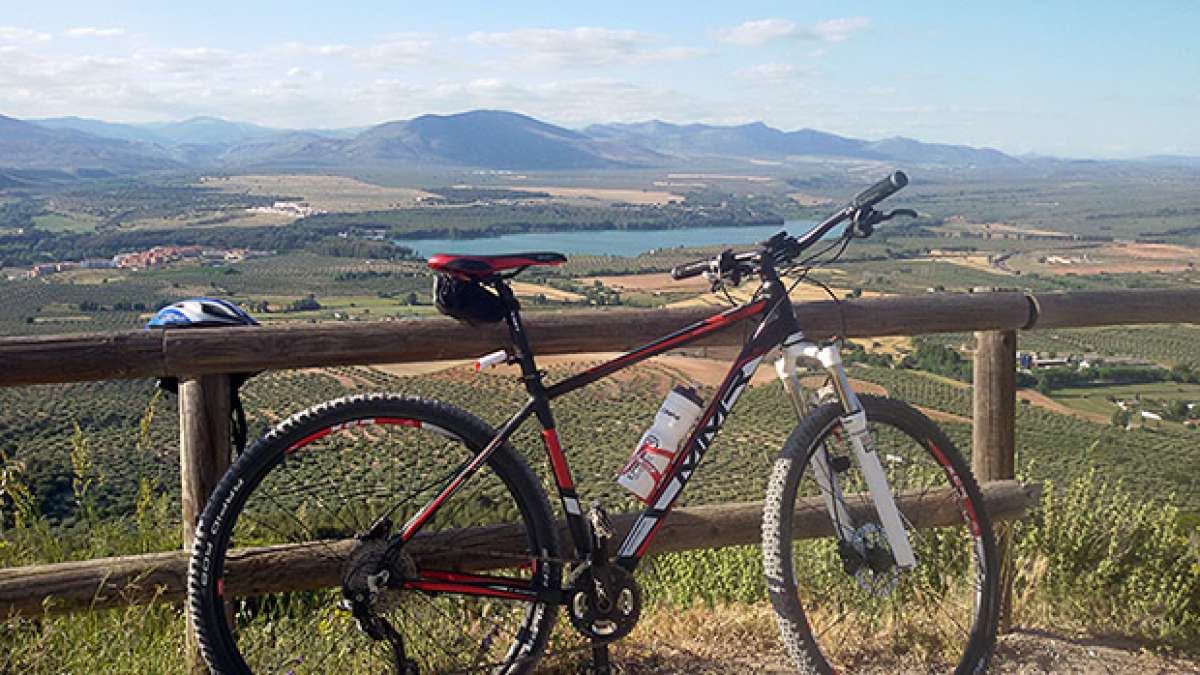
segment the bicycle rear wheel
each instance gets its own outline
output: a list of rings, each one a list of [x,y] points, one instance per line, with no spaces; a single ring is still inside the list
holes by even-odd
[[[999,563],[993,534],[976,482],[953,444],[934,423],[906,403],[862,394],[869,427],[918,560],[917,568],[905,571],[896,566],[848,440],[842,429],[839,405],[820,406],[793,431],[774,466],[764,504],[763,533],[764,566],[769,592],[786,647],[802,672],[983,672],[994,645],[997,618]],[[843,491],[842,502],[854,516],[852,549],[832,539],[802,539],[792,536],[796,519],[828,525],[830,520],[821,489],[813,474],[823,465]],[[955,508],[942,509],[937,527],[916,529],[917,510],[935,503],[952,504]],[[826,462],[812,461],[819,452]]]
[[[218,673],[381,673],[481,672],[520,673],[531,671],[549,639],[557,607],[536,600],[537,593],[559,589],[562,573],[550,508],[530,469],[510,445],[502,445],[399,552],[388,551],[388,540],[494,437],[493,429],[476,417],[436,401],[389,395],[350,397],[322,404],[291,417],[262,437],[234,463],[211,497],[198,524],[189,573],[189,607],[205,660]],[[528,588],[529,594],[498,597],[488,586]],[[509,545],[496,545],[495,530],[507,532]]]

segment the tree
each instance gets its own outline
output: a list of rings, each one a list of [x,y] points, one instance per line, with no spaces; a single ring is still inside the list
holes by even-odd
[[[1037,385],[1037,391],[1042,394],[1049,396],[1052,392],[1052,387],[1048,379],[1043,377],[1044,378],[1039,378]]]
[[[1188,405],[1185,401],[1176,399],[1170,402],[1167,409],[1167,414],[1170,419],[1181,421],[1187,418],[1189,411]]]
[[[1121,409],[1116,409],[1111,418],[1111,425],[1118,428],[1125,428],[1128,426],[1130,418],[1130,414],[1127,410]]]

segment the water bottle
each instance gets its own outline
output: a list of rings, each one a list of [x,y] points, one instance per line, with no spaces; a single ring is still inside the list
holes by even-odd
[[[618,484],[632,492],[641,500],[647,503],[687,434],[703,410],[703,402],[694,388],[676,385],[670,392],[659,409],[652,426],[646,431],[617,478]]]

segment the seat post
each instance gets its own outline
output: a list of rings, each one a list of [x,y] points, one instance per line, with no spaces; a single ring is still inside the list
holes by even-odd
[[[495,278],[492,284],[507,309],[506,320],[512,342],[516,351],[515,357],[521,368],[523,380],[529,393],[534,396],[544,396],[544,390],[541,375],[536,366],[534,358],[520,315],[520,305],[505,279],[501,278]]]

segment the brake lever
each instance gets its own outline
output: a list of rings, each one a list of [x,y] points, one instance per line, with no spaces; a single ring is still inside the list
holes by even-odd
[[[898,216],[905,216],[911,218],[916,218],[920,216],[915,210],[902,208],[893,210],[884,216],[882,218],[880,222],[888,220]]]

